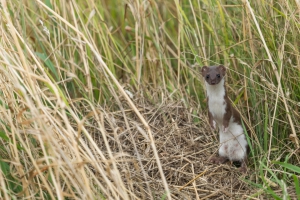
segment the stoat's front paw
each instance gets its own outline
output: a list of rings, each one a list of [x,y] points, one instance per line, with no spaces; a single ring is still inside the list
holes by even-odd
[[[214,129],[215,131],[216,127],[216,122],[214,121],[213,120],[210,124],[212,129]]]
[[[223,132],[226,133],[228,132],[228,127],[224,127],[223,125]]]

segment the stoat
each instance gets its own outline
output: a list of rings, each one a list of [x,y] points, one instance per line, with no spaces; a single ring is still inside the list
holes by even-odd
[[[240,172],[247,172],[247,153],[248,145],[242,124],[241,117],[237,111],[231,104],[226,92],[225,81],[226,68],[222,65],[217,66],[203,66],[201,70],[202,75],[205,79],[207,95],[208,103],[208,112],[209,122],[212,128],[215,129],[217,124],[219,128],[219,141],[220,139],[219,157],[214,157],[209,160],[213,163],[219,164],[224,163],[229,160],[232,161],[238,161],[241,163]]]

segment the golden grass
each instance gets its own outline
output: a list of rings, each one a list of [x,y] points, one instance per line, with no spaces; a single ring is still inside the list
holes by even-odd
[[[1,0],[1,38],[0,59],[1,65],[0,128],[0,198],[7,199],[206,199],[258,199],[282,197],[297,198],[300,191],[295,188],[300,171],[288,165],[278,165],[275,160],[296,165],[300,162],[299,151],[299,104],[300,100],[298,27],[299,15],[296,2],[272,1],[212,1],[199,0],[175,1],[71,1],[39,0],[33,1]],[[231,163],[219,166],[207,164],[207,159],[218,151],[218,135],[209,128],[206,115],[205,93],[197,66],[224,63],[228,68],[227,82],[230,96],[252,130],[250,163],[248,175],[241,175]]]

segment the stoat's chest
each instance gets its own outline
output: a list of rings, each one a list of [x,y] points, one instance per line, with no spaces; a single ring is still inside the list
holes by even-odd
[[[207,90],[208,102],[208,106],[209,110],[212,115],[214,120],[219,124],[222,124],[223,118],[226,110],[225,91],[224,81],[221,81],[219,84],[215,85],[208,85],[207,83]]]

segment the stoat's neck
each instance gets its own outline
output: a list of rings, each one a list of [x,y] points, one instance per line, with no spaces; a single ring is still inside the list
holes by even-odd
[[[224,78],[218,83],[220,84],[212,85],[211,85],[206,82],[207,96],[211,98],[211,97],[215,98],[219,97],[221,98],[225,96],[226,92],[225,86],[225,82]]]

